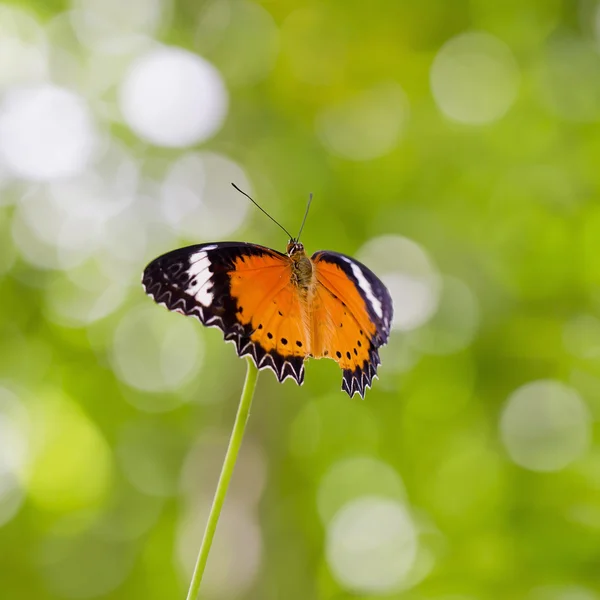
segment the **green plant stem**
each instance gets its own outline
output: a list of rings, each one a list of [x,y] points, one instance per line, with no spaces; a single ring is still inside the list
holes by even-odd
[[[228,447],[210,511],[206,527],[187,596],[187,600],[197,600],[202,579],[219,518],[244,434],[255,389],[258,375],[258,369],[248,357],[246,377],[238,409]]]

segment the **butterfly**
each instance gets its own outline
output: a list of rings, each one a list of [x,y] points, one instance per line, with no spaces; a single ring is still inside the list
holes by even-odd
[[[309,257],[297,235],[291,236],[284,253],[260,245],[241,242],[223,242],[198,244],[168,252],[149,263],[143,272],[142,283],[147,294],[169,310],[195,317],[204,325],[221,329],[225,340],[234,343],[239,356],[250,356],[259,369],[272,369],[280,383],[290,377],[300,386],[304,380],[304,361],[308,358],[331,358],[343,369],[342,389],[351,397],[357,392],[362,398],[375,376],[380,362],[378,349],[388,341],[393,313],[393,306],[389,292],[377,276],[362,263],[346,255],[328,251],[318,251]]]

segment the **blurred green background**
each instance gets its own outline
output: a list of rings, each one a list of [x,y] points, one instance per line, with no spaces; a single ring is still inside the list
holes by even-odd
[[[598,600],[600,596],[600,197],[600,5],[596,0],[449,0],[297,3],[283,0],[34,0],[0,4],[0,598],[4,600],[87,598],[160,600],[184,598],[246,370],[219,332],[154,305],[138,284],[145,264],[161,253],[188,243],[234,239],[285,249],[286,236],[228,185],[236,182],[293,232],[299,226],[309,191],[315,197],[303,238],[308,251],[329,249],[357,256],[385,280],[395,300],[394,330],[373,389],[363,401],[340,392],[341,372],[333,361],[310,361],[304,386],[278,385],[270,372],[261,373],[247,434],[211,555],[202,594],[205,599]]]

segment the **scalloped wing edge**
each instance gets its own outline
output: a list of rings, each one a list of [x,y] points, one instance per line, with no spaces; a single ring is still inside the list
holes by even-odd
[[[343,370],[342,388],[351,398],[358,393],[363,400],[367,389],[371,389],[373,380],[377,378],[377,368],[380,363],[380,359],[377,349],[372,347],[369,352],[369,360],[363,363],[362,367],[358,367],[354,370],[348,369]]]
[[[159,305],[163,306],[170,311],[193,317],[199,320],[205,326],[221,329],[225,341],[234,344],[238,357],[249,356],[260,371],[268,369],[273,372],[280,384],[289,378],[301,386],[304,382],[304,357],[285,356],[268,352],[258,344],[250,339],[252,329],[237,322],[228,327],[224,322],[222,317],[211,312],[209,307],[205,307],[189,299],[189,307],[184,296],[174,298],[173,291],[154,279],[145,271],[141,281],[146,294],[150,297]]]

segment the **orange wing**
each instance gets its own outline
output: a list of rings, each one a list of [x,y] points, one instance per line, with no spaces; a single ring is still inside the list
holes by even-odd
[[[376,276],[362,264],[347,256],[330,252],[317,252],[312,258],[317,277],[317,285],[312,306],[312,353],[316,358],[327,357],[337,361],[343,371],[342,388],[351,396],[358,392],[363,398],[366,388],[371,386],[380,362],[377,349],[388,340],[392,313],[392,301],[386,288]]]
[[[290,377],[300,384],[305,376],[303,363],[308,352],[310,331],[308,314],[291,282],[290,260],[288,256],[262,246],[233,242],[191,246],[168,253],[151,262],[144,271],[143,284],[148,294],[169,309],[198,318],[203,324],[220,328],[226,340],[234,343],[239,356],[251,356],[258,367],[273,369],[280,382]]]
[[[306,305],[301,301],[296,288],[291,282],[291,268],[289,258],[283,269],[266,269],[262,259],[251,257],[237,260],[230,275],[230,292],[238,307],[238,319],[248,332],[241,342],[247,345],[259,368],[271,368],[281,382],[289,376],[301,385],[304,377],[304,360],[308,355],[310,347],[310,324]],[[241,354],[245,353],[243,344]]]

